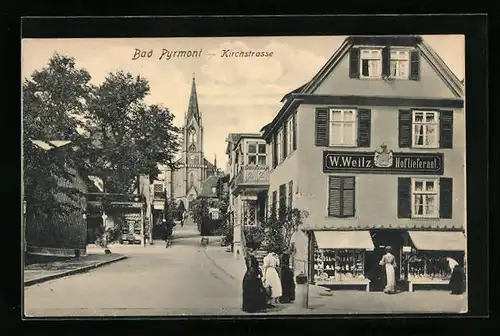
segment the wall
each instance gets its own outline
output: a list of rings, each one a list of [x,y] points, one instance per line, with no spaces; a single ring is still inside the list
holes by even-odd
[[[420,80],[416,81],[410,80],[397,80],[386,81],[379,79],[355,79],[349,77],[349,52],[344,56],[319,87],[313,93],[318,95],[325,94],[329,95],[333,94],[338,95],[359,95],[382,96],[418,97],[435,98],[451,98],[455,97],[453,94],[432,67],[421,51],[420,64]]]
[[[429,220],[401,219],[397,218],[397,184],[399,175],[361,174],[356,175],[355,207],[356,211],[355,217],[351,219],[336,219],[327,217],[328,177],[322,170],[322,154],[324,150],[343,150],[339,148],[315,147],[315,108],[320,106],[303,105],[299,108],[298,121],[300,128],[300,135],[298,139],[298,146],[300,153],[300,167],[298,171],[300,190],[300,197],[297,204],[304,210],[308,210],[310,214],[306,222],[317,227],[359,228],[385,226],[408,228],[414,225],[420,227],[432,224],[444,228],[460,228],[465,226],[466,219],[464,210],[466,205],[465,194],[465,118],[464,110],[455,110],[454,115],[453,149],[420,150],[398,147],[398,109],[387,107],[366,107],[372,109],[371,148],[347,148],[346,151],[375,151],[383,143],[395,152],[437,152],[444,153],[444,172],[443,177],[453,177],[453,192],[454,198],[452,219]],[[273,185],[279,184],[283,180],[288,171],[284,169],[273,175]],[[354,174],[334,174],[351,176]]]

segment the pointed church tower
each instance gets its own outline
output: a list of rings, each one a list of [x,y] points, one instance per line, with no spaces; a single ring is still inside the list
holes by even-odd
[[[184,134],[183,151],[185,172],[184,173],[184,183],[187,201],[189,201],[197,197],[201,191],[201,187],[205,177],[205,169],[203,151],[203,128],[201,114],[199,110],[195,79],[194,74],[193,76],[188,108],[185,116],[184,129]]]

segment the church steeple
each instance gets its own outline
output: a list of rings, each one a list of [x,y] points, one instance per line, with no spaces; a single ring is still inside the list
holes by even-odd
[[[200,116],[197,97],[195,79],[195,74],[193,73],[192,83],[190,96],[186,119],[189,120],[193,117],[198,123],[200,119]]]

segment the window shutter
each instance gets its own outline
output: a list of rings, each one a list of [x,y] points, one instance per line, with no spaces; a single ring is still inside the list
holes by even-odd
[[[449,110],[445,111],[440,111],[440,148],[444,148],[451,149],[453,146],[453,110]]]
[[[407,177],[399,177],[398,180],[398,203],[397,201],[398,207],[397,211],[398,213],[398,218],[411,218],[411,178]]]
[[[412,141],[412,115],[411,110],[399,110],[399,148],[406,148],[411,147]]]
[[[420,55],[418,50],[412,50],[410,53],[410,74],[409,79],[412,80],[419,80],[420,78]]]
[[[287,146],[288,130],[288,126],[286,121],[283,127],[282,144],[282,160],[284,160],[287,156]]]
[[[448,219],[452,219],[452,214],[453,192],[453,182],[452,178],[440,178],[440,218]]]
[[[291,209],[293,205],[293,181],[290,181],[288,187],[288,207]]]
[[[371,109],[358,109],[358,135],[357,137],[358,147],[370,147],[371,133]]]
[[[343,180],[342,191],[343,191],[342,196],[342,213],[341,213],[343,217],[350,217],[354,216],[355,212],[355,177],[345,177],[341,180]]]
[[[285,213],[286,209],[286,196],[287,198],[286,189],[286,184],[282,184],[279,188],[279,217],[282,218]]]
[[[272,152],[273,152],[272,156],[273,164],[273,168],[276,168],[278,160],[277,140],[277,134],[274,134],[273,139],[273,148]]]
[[[387,77],[389,77],[390,73],[390,49],[389,47],[385,47],[382,49],[381,58],[382,56],[381,62],[382,60],[382,76]]]
[[[341,216],[341,177],[331,176],[329,178],[329,187],[328,210],[328,215],[331,216],[337,217]]]
[[[360,76],[360,49],[358,48],[352,48],[350,51],[350,59],[349,74],[350,78],[359,78]]]
[[[315,142],[316,146],[323,146],[325,147],[329,145],[329,125],[328,108],[316,108],[316,116],[315,120],[316,134],[316,140]]]
[[[297,146],[297,124],[296,117],[297,113],[296,111],[293,115],[292,128],[293,126],[293,140],[292,138],[293,144],[293,150],[296,150]]]

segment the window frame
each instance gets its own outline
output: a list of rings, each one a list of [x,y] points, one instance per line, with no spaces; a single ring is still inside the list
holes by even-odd
[[[411,177],[411,218],[436,219],[440,218],[440,178],[424,177]],[[426,201],[428,195],[435,195],[435,213],[431,214],[426,213]],[[422,204],[423,208],[423,214],[417,214],[415,210],[415,195],[424,195],[424,200]],[[434,182],[434,191],[428,193],[425,189],[425,184],[428,182]],[[416,182],[424,182],[422,191],[416,192],[415,188]]]
[[[411,133],[412,138],[411,141],[411,147],[416,148],[435,149],[440,148],[440,112],[437,110],[424,110],[416,109],[411,111],[411,128],[412,126]],[[428,145],[424,143],[427,138],[427,129],[426,125],[435,125],[435,142]],[[424,125],[423,142],[424,144],[421,145],[417,144],[417,133],[415,129],[417,125]],[[434,114],[436,120],[432,123],[425,122],[426,115],[430,113]],[[416,117],[417,113],[423,113],[423,122],[416,122]]]
[[[258,166],[267,165],[267,148],[262,142],[254,141],[248,141],[247,143],[246,160],[246,164],[249,165],[256,165]],[[265,153],[259,153],[259,148],[262,144],[265,146]],[[251,153],[249,149],[251,145],[255,145],[255,149],[256,149],[255,153]],[[255,162],[254,164],[250,163],[250,157],[255,157]],[[261,157],[265,158],[264,159],[264,163],[262,164],[259,163],[259,158]]]
[[[360,48],[359,65],[359,77],[363,79],[375,79],[382,78],[382,69],[383,65],[382,54],[382,47],[364,47]],[[372,75],[370,73],[370,66],[369,69],[369,75],[365,76],[363,73],[363,60],[374,61],[378,61],[378,74]],[[371,56],[374,51],[376,51],[376,56]],[[366,52],[369,52],[369,55],[367,56]]]
[[[390,48],[389,53],[389,78],[394,79],[409,79],[410,77],[410,72],[411,68],[410,66],[411,58],[411,54],[410,49],[406,48]],[[396,69],[397,73],[400,65],[403,61],[405,65],[406,63],[405,68],[406,73],[403,77],[401,74],[392,75],[392,66],[393,62],[395,62],[397,66],[397,71]],[[405,57],[393,57],[393,52],[398,53],[403,52],[405,53]]]
[[[294,151],[293,146],[294,129],[293,128],[293,114],[287,121],[286,123],[287,127],[287,133],[286,140],[287,156],[290,156],[293,151]]]
[[[277,165],[278,165],[282,162],[283,158],[282,156],[283,152],[282,145],[283,147],[283,138],[284,132],[283,127],[281,127],[278,132],[276,142],[277,140],[277,154],[276,152],[277,158]]]
[[[357,147],[358,135],[358,110],[356,109],[336,108],[332,107],[328,109],[328,135],[329,147]],[[345,143],[344,130],[344,125],[348,123],[352,125],[352,143]],[[332,134],[334,128],[333,125],[336,124],[341,124],[341,143],[334,143],[334,137]],[[335,121],[333,117],[334,112],[341,111],[342,121]],[[353,116],[352,121],[345,121],[344,118],[345,112],[352,112]]]

